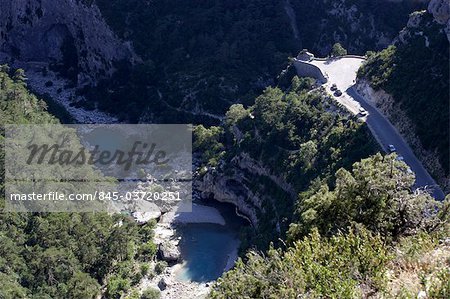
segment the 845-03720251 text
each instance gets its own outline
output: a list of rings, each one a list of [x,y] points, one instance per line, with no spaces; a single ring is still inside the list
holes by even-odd
[[[96,201],[94,200],[103,201],[181,201],[180,192],[163,191],[159,192],[137,191],[131,191],[122,193],[117,191],[96,191],[92,193],[73,193],[67,194],[60,192],[36,193],[11,193],[9,197],[10,201]]]

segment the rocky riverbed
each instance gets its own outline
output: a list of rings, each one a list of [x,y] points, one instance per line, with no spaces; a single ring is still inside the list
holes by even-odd
[[[37,62],[31,62],[11,61],[8,57],[1,53],[0,54],[0,61],[8,62],[13,69],[21,68],[25,70],[26,82],[29,88],[40,97],[45,96],[48,100],[50,99],[66,110],[76,123],[85,124],[105,124],[118,123],[118,119],[116,117],[96,109],[90,110],[74,105],[78,102],[85,99],[81,96],[77,95],[76,88],[73,82],[60,76],[55,72],[48,69],[49,68],[47,63]],[[43,69],[47,70],[44,73]]]

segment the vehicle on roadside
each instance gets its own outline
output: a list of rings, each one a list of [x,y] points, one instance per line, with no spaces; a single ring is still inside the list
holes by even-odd
[[[391,153],[396,152],[396,149],[394,145],[390,144],[389,143],[388,148]]]
[[[364,108],[360,107],[359,110],[359,114],[362,116],[367,116],[368,114],[368,113]]]
[[[337,90],[337,88],[336,84],[332,84],[332,86],[330,88],[331,91],[333,91]]]
[[[342,95],[342,92],[338,89],[337,89],[334,94],[335,96],[339,96],[338,97]]]
[[[404,157],[402,156],[397,156],[396,160],[399,161],[404,161]]]

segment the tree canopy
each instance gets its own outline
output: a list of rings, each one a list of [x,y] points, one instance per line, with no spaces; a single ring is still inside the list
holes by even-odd
[[[138,266],[153,258],[156,252],[156,247],[152,245],[151,223],[140,227],[126,215],[110,215],[106,213],[17,213],[4,211],[4,150],[3,145],[0,151],[1,176],[0,183],[0,298],[98,298],[104,285],[107,289],[108,298],[118,298],[127,292],[129,287],[137,282],[142,275]],[[23,70],[16,70],[11,77],[9,66],[2,65],[0,69],[0,118],[3,124],[57,124],[58,120],[46,112],[46,103],[28,92],[25,82],[26,78]],[[4,141],[4,130],[2,129],[0,140]],[[121,287],[115,287],[120,280]]]
[[[332,47],[331,53],[330,53],[332,57],[335,57],[347,55],[347,50],[339,43],[335,43]]]

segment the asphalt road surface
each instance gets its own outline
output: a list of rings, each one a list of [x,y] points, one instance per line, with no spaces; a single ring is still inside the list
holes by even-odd
[[[335,60],[321,61],[314,60],[310,62],[320,68],[328,77],[328,81],[324,87],[331,93],[330,88],[334,83],[343,94],[339,97],[333,95],[336,100],[343,105],[350,111],[356,115],[360,112],[361,107],[368,111],[367,116],[361,117],[367,123],[369,128],[376,139],[385,151],[389,152],[388,146],[391,144],[395,146],[397,154],[403,157],[405,162],[416,175],[415,187],[427,190],[432,194],[434,198],[441,200],[445,197],[443,192],[417,158],[411,149],[388,119],[382,114],[359,94],[354,87],[357,71],[364,60],[360,58],[343,58]]]

